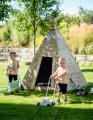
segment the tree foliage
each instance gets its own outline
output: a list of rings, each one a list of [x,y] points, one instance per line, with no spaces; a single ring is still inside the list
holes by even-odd
[[[60,15],[59,5],[59,0],[17,0],[24,6],[22,6],[24,9],[22,11],[16,10],[12,12],[15,19],[7,26],[7,24],[3,27],[1,29],[1,33],[0,38],[1,42],[3,39],[5,43],[6,42],[9,41],[11,43],[12,40],[14,46],[30,46],[30,42],[32,45],[32,41],[34,41],[34,48],[36,45],[36,37],[38,36],[45,35],[46,31],[50,28],[51,19],[52,21],[56,19],[60,29],[65,38],[66,41],[72,51],[73,52],[77,54],[79,53],[82,54],[92,54],[93,40],[93,25],[91,24],[93,19],[93,11],[82,9],[84,8],[80,8],[79,15],[80,16],[64,14]],[[3,0],[4,2],[5,4],[6,2],[6,1],[10,2],[11,0]],[[3,17],[5,18],[1,20],[4,20],[8,17]],[[83,23],[88,23],[86,24],[81,24]],[[3,36],[2,38],[1,36],[2,34]],[[7,14],[10,15],[10,14],[11,13]],[[34,50],[35,52],[35,47]],[[1,10],[1,7],[0,9]],[[1,15],[1,12],[0,13]],[[10,27],[11,26],[13,27]]]
[[[0,21],[4,21],[10,18],[10,15],[13,9],[11,5],[8,3],[12,1],[13,0],[0,0]]]
[[[59,19],[60,19],[61,22],[59,23],[61,23],[60,28],[61,30],[62,28],[62,32],[63,34],[66,33],[64,34],[69,33],[69,29],[72,27],[76,25],[80,25],[80,21],[81,23],[80,18],[79,16],[65,14],[62,14]]]
[[[90,23],[92,22],[93,24],[93,11],[92,10],[88,10],[84,9],[81,7],[79,7],[79,14],[81,18],[81,21],[89,24]]]
[[[23,3],[24,3],[24,12],[22,16],[21,14],[18,18],[17,16],[17,25],[20,24],[19,28],[18,26],[17,29],[22,31],[23,30],[30,30],[31,33],[33,38],[34,44],[34,52],[35,54],[35,50],[36,42],[35,44],[37,32],[44,34],[44,32],[48,30],[49,28],[49,22],[48,24],[49,20],[53,19],[51,20],[53,20],[58,16],[59,10],[59,0],[18,0]]]
[[[9,46],[7,45],[12,44],[12,40],[11,37],[12,33],[11,28],[8,24],[7,26],[4,26],[0,31],[0,38],[2,41],[0,45],[5,46]]]

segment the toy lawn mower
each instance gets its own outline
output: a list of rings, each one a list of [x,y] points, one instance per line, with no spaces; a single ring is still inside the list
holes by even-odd
[[[53,96],[51,101],[47,96],[48,96],[49,86],[51,83],[50,84],[51,79],[49,77],[49,80],[46,92],[46,96],[45,99],[44,97],[42,101],[37,103],[37,106],[51,106],[55,105],[54,98],[56,86],[56,83],[55,86],[53,89]]]
[[[76,90],[75,89],[77,97],[78,96],[80,96],[83,95],[81,96],[88,95],[88,92],[84,89],[86,88],[82,88],[78,85],[77,87],[75,84],[73,80],[72,79],[71,77],[70,80],[73,84]]]
[[[22,90],[24,91],[25,90],[23,84],[22,86],[21,81],[19,76],[18,74],[18,79],[14,81],[13,80],[10,84],[9,80],[9,76],[7,76],[8,82],[8,93],[12,94],[10,93],[14,92],[13,93],[21,89]]]

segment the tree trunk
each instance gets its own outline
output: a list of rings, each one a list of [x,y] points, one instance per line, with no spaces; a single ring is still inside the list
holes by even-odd
[[[35,57],[36,49],[36,32],[34,31],[33,41],[34,43],[34,55]]]

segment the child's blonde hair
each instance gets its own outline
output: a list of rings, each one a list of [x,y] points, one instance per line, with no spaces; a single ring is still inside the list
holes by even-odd
[[[65,62],[65,58],[63,57],[61,57],[57,60],[59,61],[64,60]]]

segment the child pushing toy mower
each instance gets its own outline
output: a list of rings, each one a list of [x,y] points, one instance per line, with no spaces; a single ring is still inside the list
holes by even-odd
[[[9,57],[10,57],[8,62],[7,71],[6,76],[7,74],[8,82],[8,93],[10,93],[15,90],[21,88],[23,89],[23,85],[21,85],[21,81],[18,75],[19,66],[19,62],[16,58],[16,52],[13,52],[13,51],[9,53]]]

